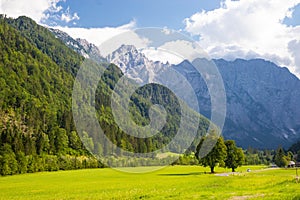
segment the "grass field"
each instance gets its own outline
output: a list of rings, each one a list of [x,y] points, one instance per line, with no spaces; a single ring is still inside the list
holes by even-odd
[[[0,199],[101,199],[229,199],[233,200],[244,199],[276,199],[280,200],[287,199],[300,199],[300,183],[297,184],[295,180],[295,169],[282,169],[260,170],[264,166],[246,166],[236,169],[240,173],[235,175],[223,176],[203,173],[210,170],[199,166],[170,166],[155,172],[143,174],[132,174],[120,172],[112,169],[100,169],[69,171],[49,172],[2,177],[0,179]],[[215,170],[220,173],[225,173],[231,171],[221,168]],[[251,172],[246,172],[247,167],[251,169]]]

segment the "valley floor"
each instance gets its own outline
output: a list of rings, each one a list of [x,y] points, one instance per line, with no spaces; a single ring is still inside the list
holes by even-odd
[[[0,177],[0,199],[95,199],[223,199],[233,200],[244,199],[296,199],[300,199],[300,183],[296,183],[295,179],[296,175],[295,169],[285,169],[263,170],[264,166],[244,166],[237,169],[237,173],[232,175],[229,169],[217,168],[215,172],[226,174],[226,176],[218,176],[208,173],[210,169],[197,166],[171,166],[151,173],[137,174],[130,174],[111,169],[94,169],[71,171],[48,172],[2,177]],[[248,167],[252,172],[247,172]]]

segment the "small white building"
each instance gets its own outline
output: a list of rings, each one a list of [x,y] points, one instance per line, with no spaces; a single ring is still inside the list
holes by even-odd
[[[274,163],[272,163],[268,166],[271,168],[278,168],[278,166]]]
[[[289,168],[294,168],[295,166],[295,162],[293,161],[289,161],[288,165],[286,166]]]

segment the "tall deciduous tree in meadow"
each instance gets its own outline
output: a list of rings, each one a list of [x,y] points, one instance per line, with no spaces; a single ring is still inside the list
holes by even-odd
[[[215,130],[212,130],[209,135],[202,138],[196,149],[196,156],[198,159],[200,164],[204,166],[204,167],[209,166],[212,174],[213,173],[215,172],[214,169],[217,165],[222,166],[224,166],[224,160],[226,157],[226,146],[224,143],[224,139],[221,137],[217,135]],[[201,148],[206,148],[206,147],[202,145],[204,144],[205,140],[216,141],[217,141],[213,148],[211,150],[205,157],[201,158],[199,154]]]
[[[226,143],[225,144],[227,149],[227,156],[225,160],[225,166],[232,169],[232,172],[234,172],[236,168],[242,165],[244,161],[245,157],[242,148],[238,148],[235,143],[236,142],[232,140],[228,140],[224,142]]]

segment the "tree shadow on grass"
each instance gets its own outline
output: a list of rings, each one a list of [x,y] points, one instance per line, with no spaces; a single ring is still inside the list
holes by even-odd
[[[168,174],[158,174],[158,176],[187,176],[198,175],[207,174],[204,172],[192,172],[190,173],[182,173]]]

